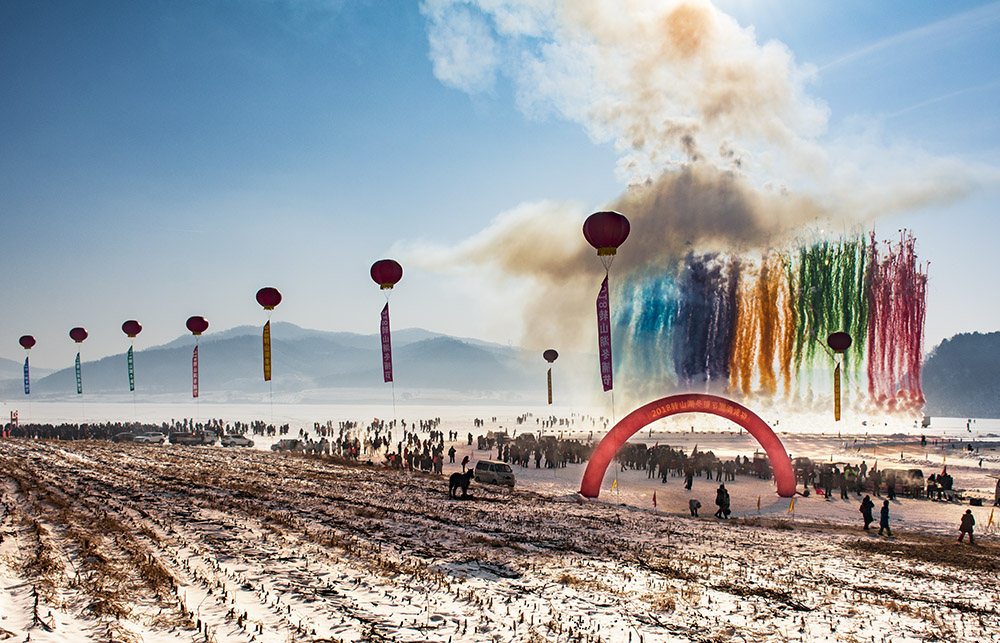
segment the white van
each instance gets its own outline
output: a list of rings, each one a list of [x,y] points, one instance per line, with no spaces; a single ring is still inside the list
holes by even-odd
[[[482,484],[488,484],[506,485],[512,487],[515,485],[515,477],[510,465],[501,461],[481,460],[476,463],[474,476],[475,480]]]

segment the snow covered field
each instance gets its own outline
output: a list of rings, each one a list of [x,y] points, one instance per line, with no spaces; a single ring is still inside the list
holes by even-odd
[[[981,419],[972,432],[962,419],[925,430],[930,444],[921,447],[918,429],[860,427],[837,434],[814,429],[780,436],[791,455],[937,472],[945,461],[964,497],[989,497],[975,512],[977,546],[956,543],[959,517],[970,505],[899,498],[891,504],[892,539],[862,532],[856,494],[846,500],[796,496],[793,513],[768,482],[742,476],[729,483],[735,517],[726,523],[711,517],[716,483],[698,477],[689,493],[679,479],[649,480],[644,472],[609,470],[600,499],[582,502],[576,495],[584,465],[555,469],[515,469],[519,485],[512,491],[472,484],[470,500],[449,500],[446,479],[269,452],[270,439],[257,439],[256,449],[0,440],[0,534],[0,639],[42,641],[632,641],[994,641],[1000,628],[1000,552],[995,523],[986,534],[1000,457],[997,429]],[[708,419],[679,416],[676,422],[635,437],[646,443],[713,451],[723,457],[752,454],[756,443],[747,435]],[[512,413],[476,430],[456,412],[439,429],[478,433],[515,427]],[[599,439],[605,431],[582,417],[549,431]],[[702,500],[702,518],[687,516],[690,497]],[[459,456],[489,457],[458,442]],[[980,452],[963,449],[974,438]],[[536,430],[533,418],[518,430]],[[422,408],[413,418],[436,415]]]

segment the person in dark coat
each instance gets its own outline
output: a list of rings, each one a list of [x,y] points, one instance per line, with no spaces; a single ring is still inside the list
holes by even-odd
[[[874,504],[869,495],[865,495],[860,506],[860,512],[862,513],[864,522],[864,530],[868,531],[871,524],[874,520],[873,514]]]
[[[715,502],[718,508],[714,515],[720,519],[724,518],[723,512],[727,494],[724,484],[718,487]]]
[[[970,544],[974,544],[973,530],[975,519],[970,509],[968,508],[961,518],[959,542],[962,542],[966,532],[968,535]]]
[[[884,530],[889,537],[892,536],[889,524],[889,500],[884,500],[880,513],[880,527],[878,535],[882,535]]]

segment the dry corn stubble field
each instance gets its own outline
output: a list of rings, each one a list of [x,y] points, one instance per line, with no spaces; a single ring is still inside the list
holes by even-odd
[[[473,486],[473,500],[450,500],[443,478],[392,472],[326,459],[276,455],[258,451],[87,442],[71,443],[7,440],[0,443],[0,482],[3,490],[0,600],[6,612],[0,631],[37,641],[601,641],[724,640],[953,641],[992,640],[1000,627],[997,544],[957,547],[950,537],[906,536],[884,541],[861,536],[850,526],[749,519],[726,524],[615,506]]]

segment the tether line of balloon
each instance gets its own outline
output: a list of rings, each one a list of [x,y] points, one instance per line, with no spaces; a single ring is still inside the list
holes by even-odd
[[[271,339],[271,329],[270,325],[271,313],[282,300],[282,296],[276,288],[269,287],[259,289],[255,298],[267,313],[267,321],[263,327],[262,334],[263,376],[269,387],[269,401],[271,420],[271,424],[274,425],[273,401],[273,384],[271,376],[272,366]]]
[[[602,385],[605,392],[610,392],[612,425],[616,425],[616,415],[613,382],[612,331],[609,287],[610,269],[618,248],[629,237],[630,225],[626,217],[615,211],[601,211],[588,216],[583,226],[583,234],[588,243],[594,247],[605,269],[606,274],[596,301],[598,336],[598,352]],[[617,467],[613,489],[618,490]]]
[[[80,397],[81,403],[81,427],[85,422],[85,400],[83,396],[82,373],[81,351],[78,350],[75,360],[75,369],[77,393]],[[76,344],[82,344],[84,340],[88,337],[87,331],[81,327],[76,327],[70,330],[69,335]]]
[[[133,406],[134,420],[137,425],[139,424],[137,409],[134,373],[134,340],[143,328],[137,320],[128,320],[122,324],[122,330],[131,341],[127,354],[127,363],[129,386],[133,399]]]
[[[203,316],[192,316],[186,321],[186,326],[195,338],[196,343],[192,355],[192,397],[197,400],[196,405],[198,418],[201,419],[200,408],[199,356],[199,336],[209,328],[209,322]]]
[[[28,417],[25,422],[30,422],[32,412],[30,392],[30,382],[29,359],[27,353],[26,355],[23,369],[24,379],[24,392],[28,400]],[[28,352],[36,343],[35,337],[28,335],[24,335],[19,338],[19,344]]]
[[[389,314],[389,297],[394,285],[401,280],[403,271],[399,263],[391,259],[382,259],[372,264],[370,271],[370,275],[374,282],[380,286],[380,290],[384,293],[386,302],[380,317],[380,334],[384,382],[390,383],[393,412],[393,427],[397,423],[391,348],[391,340]]]

